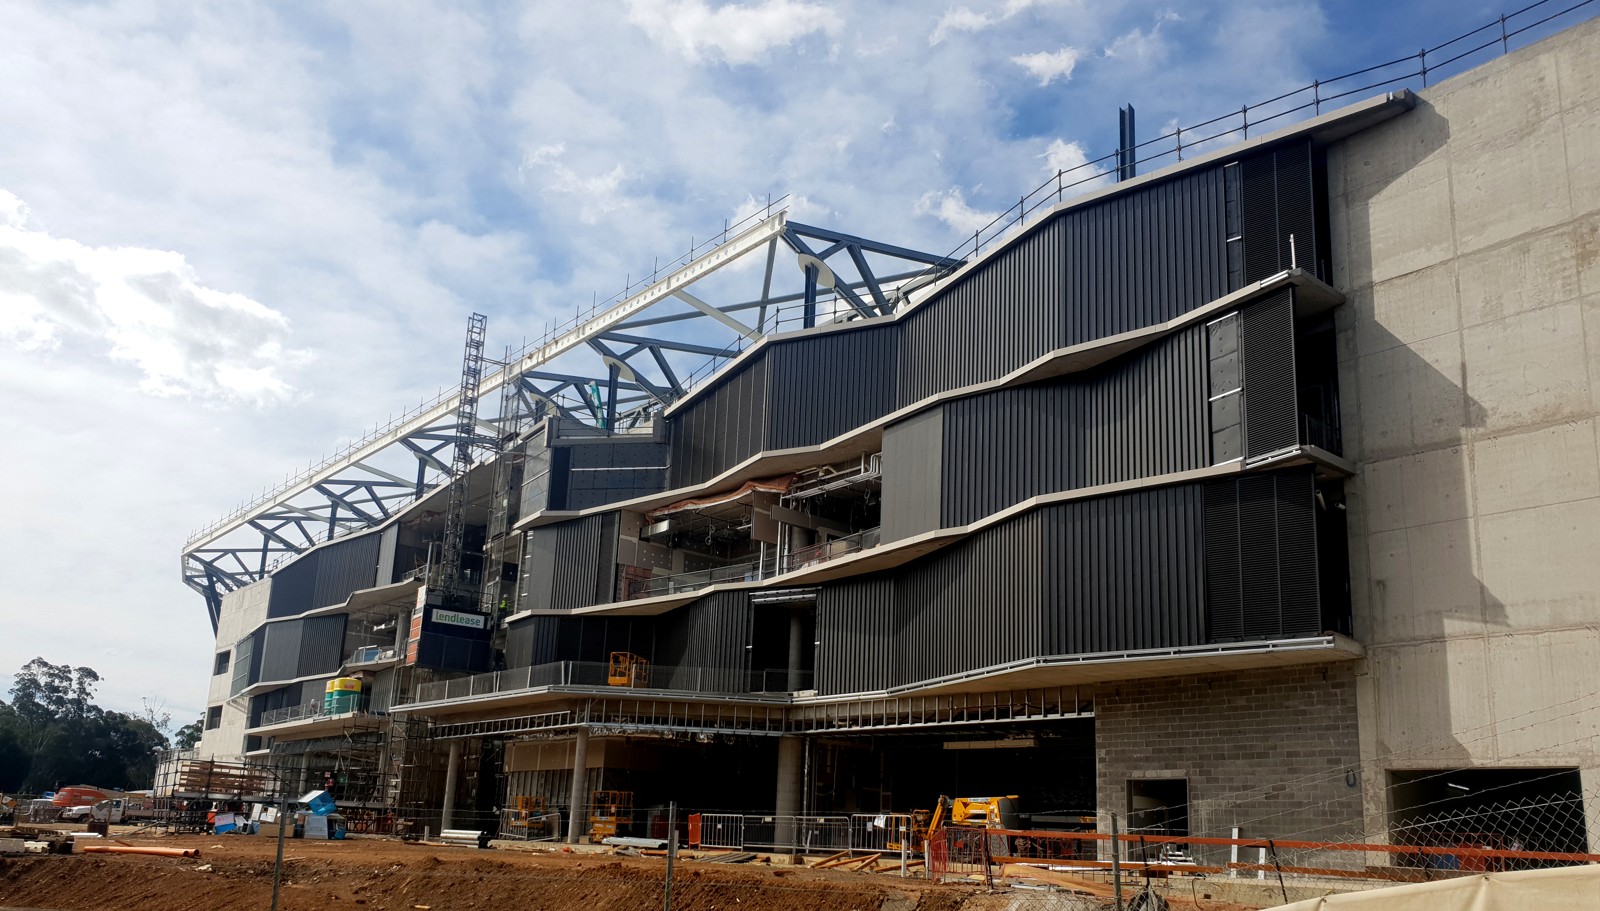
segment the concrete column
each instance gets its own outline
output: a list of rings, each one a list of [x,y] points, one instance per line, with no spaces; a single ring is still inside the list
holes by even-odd
[[[578,727],[574,744],[573,778],[569,794],[569,812],[567,836],[567,842],[574,844],[579,842],[583,827],[584,813],[588,731],[587,727]]]
[[[458,739],[450,740],[441,819],[441,830],[454,828],[453,820],[462,748],[462,741]]]
[[[799,814],[801,803],[803,742],[801,736],[787,735],[779,738],[778,747],[777,778],[775,815],[777,819],[776,840],[780,846],[793,845],[795,832],[794,817]]]
[[[1592,768],[1581,768],[1579,775],[1589,853],[1600,851],[1600,769]]]
[[[799,611],[791,613],[789,631],[789,641],[786,690],[791,693],[805,688],[803,684],[804,628],[804,617]]]

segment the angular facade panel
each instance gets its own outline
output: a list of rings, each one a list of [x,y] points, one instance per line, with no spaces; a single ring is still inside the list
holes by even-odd
[[[1036,656],[1179,646],[1204,643],[1204,571],[1200,552],[1204,514],[1201,485],[1184,485],[1048,506],[1007,521],[901,569],[867,578],[823,585],[818,596],[817,688],[826,694],[901,686]]]
[[[946,527],[967,524],[1038,495],[1196,469],[1209,465],[1205,332],[1198,325],[1092,371],[964,398],[944,406],[942,524]]]

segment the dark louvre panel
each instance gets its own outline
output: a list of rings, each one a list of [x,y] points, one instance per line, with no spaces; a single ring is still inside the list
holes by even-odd
[[[1295,265],[1316,274],[1319,243],[1316,227],[1318,220],[1315,203],[1312,152],[1309,141],[1301,141],[1242,160],[1242,204],[1245,283],[1257,281]]]
[[[1276,180],[1279,236],[1278,244],[1280,269],[1296,266],[1314,274],[1318,272],[1316,261],[1318,248],[1317,217],[1314,200],[1312,151],[1308,141],[1281,147],[1275,153],[1277,172]]]
[[[1317,542],[1313,476],[1310,471],[1274,474],[1277,484],[1277,518],[1279,573],[1281,584],[1281,616],[1280,635],[1287,637],[1316,635],[1323,632],[1319,593]]]
[[[616,513],[607,513],[530,529],[526,535],[521,609],[546,610],[568,610],[609,602],[615,598],[617,519]]]
[[[343,662],[343,640],[347,617],[343,613],[328,616],[307,618],[300,622],[305,624],[300,651],[297,676],[303,677],[315,674],[331,674],[337,672]]]
[[[1278,551],[1276,482],[1274,475],[1248,475],[1238,480],[1240,531],[1241,584],[1244,639],[1276,638],[1282,629],[1280,571],[1282,567]]]
[[[822,333],[798,343],[779,344],[768,349],[770,392],[766,417],[769,450],[818,445],[894,411],[898,352],[898,327],[887,323],[870,328]]]
[[[1285,288],[1243,309],[1240,341],[1242,358],[1245,454],[1248,460],[1296,446],[1299,441],[1298,432],[1292,289]]]
[[[1243,227],[1244,280],[1246,284],[1258,281],[1280,271],[1278,207],[1276,193],[1277,172],[1273,153],[1269,152],[1243,160],[1241,164],[1241,203]]]
[[[1203,326],[1195,326],[1095,370],[1048,381],[971,396],[944,405],[943,502],[942,524],[947,527],[967,524],[1038,495],[1199,468],[1211,463],[1208,443],[1206,333]]]
[[[1205,493],[1205,563],[1207,602],[1207,641],[1231,641],[1243,638],[1243,606],[1239,533],[1240,525],[1237,483],[1231,480],[1207,483]]]
[[[1322,633],[1313,473],[1307,466],[1263,474],[1253,474],[1207,483],[1205,544],[1208,638],[1212,642],[1316,636]]]
[[[859,692],[905,685],[1036,656],[1190,645],[1204,642],[1204,583],[1200,547],[1203,519],[1202,486],[1183,485],[1045,507],[1003,523],[896,571],[824,586],[818,597],[817,685],[824,694]]]

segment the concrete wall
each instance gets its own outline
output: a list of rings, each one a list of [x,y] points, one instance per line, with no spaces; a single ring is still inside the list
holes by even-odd
[[[1596,667],[1600,667],[1600,455],[1596,442],[1600,373],[1600,22],[1596,19],[1425,91],[1418,109],[1331,148],[1329,166],[1335,283],[1350,296],[1338,313],[1346,452],[1360,467],[1348,490],[1355,631],[1370,653],[1360,690],[1364,755],[1378,769],[1464,766],[1594,766],[1600,744]],[[1381,812],[1383,795],[1374,789],[1369,807]]]
[[[1190,835],[1227,836],[1232,826],[1241,826],[1243,836],[1331,840],[1349,837],[1362,815],[1361,790],[1346,782],[1346,772],[1357,770],[1358,756],[1355,670],[1348,664],[1147,680],[1101,688],[1095,696],[1100,831],[1109,832],[1109,812],[1127,813],[1129,780],[1187,778],[1190,804]],[[1227,861],[1227,848],[1197,850],[1205,862]],[[1349,866],[1363,859],[1353,856],[1320,860],[1323,865]]]
[[[223,706],[221,725],[216,729],[205,731],[198,747],[200,757],[234,758],[243,752],[247,722],[247,705],[228,704],[235,656],[230,654],[230,666],[228,672],[211,676],[208,694],[208,706]],[[268,578],[223,596],[214,653],[225,651],[232,653],[236,642],[266,621],[271,582]]]

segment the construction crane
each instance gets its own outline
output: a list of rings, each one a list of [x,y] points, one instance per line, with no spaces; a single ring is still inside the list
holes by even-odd
[[[478,439],[477,426],[477,408],[484,364],[483,350],[486,332],[486,316],[474,312],[469,318],[464,351],[451,480],[440,566],[441,589],[453,608],[464,595],[461,591],[462,563],[465,546],[465,513],[468,494],[469,475],[474,461],[474,447]]]

